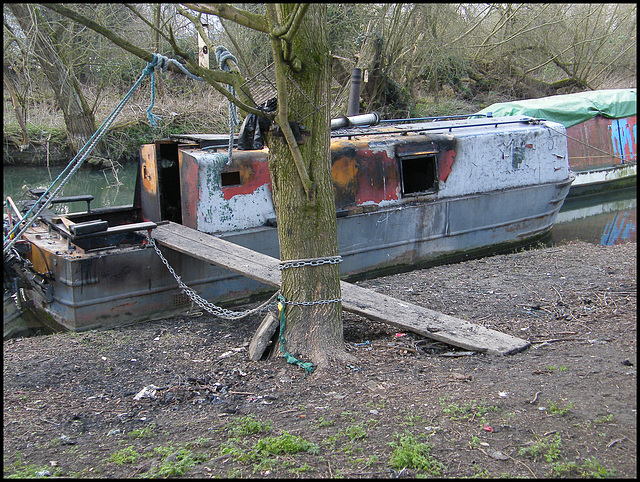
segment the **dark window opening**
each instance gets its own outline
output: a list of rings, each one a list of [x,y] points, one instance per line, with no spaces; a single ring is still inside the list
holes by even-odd
[[[434,153],[429,155],[422,155],[418,157],[400,157],[400,165],[402,181],[402,196],[423,194],[429,192],[433,192],[437,191],[437,159]]]
[[[228,186],[239,185],[241,184],[240,171],[236,171],[234,172],[227,172],[221,173],[221,183],[222,187]]]
[[[178,223],[182,223],[179,164],[178,159],[178,145],[173,142],[165,142],[161,141],[156,143],[156,155],[158,175],[159,191],[160,212],[162,220],[168,220]]]

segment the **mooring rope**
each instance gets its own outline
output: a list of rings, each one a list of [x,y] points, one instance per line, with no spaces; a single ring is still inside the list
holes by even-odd
[[[198,81],[205,81],[204,79],[189,72],[181,63],[160,54],[154,52],[152,61],[147,64],[141,75],[130,90],[117,105],[111,113],[60,174],[42,194],[39,199],[35,202],[19,222],[15,224],[8,234],[3,239],[3,255],[8,254],[17,240],[23,235],[31,224],[50,204],[64,186],[81,166],[97,144],[107,132],[121,111],[147,76],[151,76],[151,100],[146,112],[150,125],[155,128],[162,117],[152,113],[155,102],[155,68],[167,70],[171,64],[191,79]],[[228,156],[225,163],[230,164],[232,159],[233,131],[234,126],[239,124],[235,104],[230,101],[229,113],[230,135]],[[229,60],[237,62],[236,58],[224,47],[217,47],[216,52],[221,69],[230,71]],[[58,187],[49,195],[52,188],[64,176],[66,176]],[[235,91],[232,86],[227,87],[235,97]],[[41,207],[34,213],[37,206]],[[31,215],[33,219],[29,221]]]
[[[146,76],[152,75],[159,60],[162,56],[158,54],[154,54],[152,62],[149,62],[136,82],[87,142],[59,175],[32,206],[23,217],[22,221],[18,222],[14,226],[3,240],[3,254],[6,255],[12,248],[15,243],[26,231],[31,224],[51,203],[64,186],[80,167],[98,143],[106,133],[126,104],[131,98]],[[60,185],[49,195],[52,188],[63,176],[65,176]],[[33,211],[40,205],[39,209],[34,214]],[[32,214],[33,220],[28,220]],[[162,64],[167,64],[164,60]],[[19,227],[24,224],[22,228]],[[15,233],[19,230],[18,234]]]
[[[230,130],[229,138],[228,157],[226,162],[229,166],[232,161],[232,152],[234,137],[234,130],[235,126],[239,125],[239,121],[235,104],[229,99],[229,132]],[[216,58],[221,69],[227,72],[231,72],[231,66],[229,62],[232,61],[237,65],[237,59],[224,46],[218,46],[215,52]],[[236,95],[235,89],[231,84],[227,84],[227,89],[234,98]]]

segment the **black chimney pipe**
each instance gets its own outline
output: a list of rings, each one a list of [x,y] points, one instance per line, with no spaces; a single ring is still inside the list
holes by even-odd
[[[354,116],[359,114],[360,98],[362,75],[362,70],[357,68],[353,68],[351,78],[349,99],[347,113],[347,117]]]

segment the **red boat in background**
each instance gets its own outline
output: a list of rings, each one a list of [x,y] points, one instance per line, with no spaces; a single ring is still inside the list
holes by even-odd
[[[565,125],[570,168],[577,176],[571,187],[569,197],[596,193],[608,190],[632,187],[636,185],[637,165],[637,113],[636,88],[632,89],[614,89],[593,91],[493,104],[482,110],[478,114],[497,116],[509,116],[524,115],[560,123]]]

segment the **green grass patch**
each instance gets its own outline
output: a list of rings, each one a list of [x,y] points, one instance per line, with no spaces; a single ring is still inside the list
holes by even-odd
[[[574,404],[571,401],[566,407],[562,407],[556,404],[550,400],[547,401],[548,405],[548,412],[552,414],[556,414],[560,416],[564,416],[568,413],[569,409],[573,408]]]
[[[114,453],[110,456],[110,460],[115,463],[119,465],[130,464],[134,464],[141,456],[141,454],[137,452],[134,446],[130,445]]]
[[[363,439],[367,437],[367,431],[363,428],[362,424],[354,424],[344,429],[344,432],[349,438],[352,441],[360,439]]]
[[[144,474],[145,477],[161,477],[180,476],[188,472],[192,467],[209,459],[206,454],[197,454],[193,452],[186,447],[174,447],[170,445],[166,447],[158,447],[154,448],[154,452],[160,456],[162,461],[160,466]]]
[[[394,450],[389,460],[389,464],[392,468],[397,469],[411,468],[430,476],[440,476],[445,466],[431,455],[432,445],[423,442],[419,442],[413,434],[409,433],[401,435],[396,435],[398,441],[389,443]]]
[[[150,426],[139,429],[135,429],[129,432],[129,434],[128,434],[130,438],[148,438],[157,435],[152,429],[155,428],[155,424],[151,423]]]
[[[314,423],[316,427],[320,428],[333,426],[336,422],[332,420],[327,420],[322,416]]]
[[[457,420],[461,419],[469,421],[476,420],[482,423],[486,423],[486,414],[490,412],[495,412],[500,411],[498,407],[493,405],[489,405],[484,402],[479,402],[475,400],[462,405],[455,403],[448,403],[446,398],[441,398],[440,403],[442,407],[442,412],[450,416],[452,420]]]
[[[549,464],[559,457],[562,444],[561,438],[559,434],[555,434],[554,438],[550,440],[542,439],[531,445],[524,447],[519,450],[518,454],[522,456],[526,456],[536,460],[542,456]]]
[[[615,477],[616,472],[615,469],[609,470],[604,467],[593,457],[591,459],[587,459],[584,464],[579,465],[575,462],[561,463],[556,463],[552,465],[552,470],[551,475],[557,477],[571,477],[594,478],[604,478]]]
[[[594,423],[601,424],[605,423],[609,423],[613,421],[614,416],[612,414],[608,414],[608,415],[603,416],[595,420],[594,419]]]
[[[308,452],[314,454],[319,454],[319,449],[318,445],[307,441],[302,437],[292,435],[285,431],[284,431],[282,435],[275,437],[266,437],[258,441],[254,446],[254,450],[258,452],[265,452],[272,455],[287,454],[292,454],[300,452]]]
[[[4,478],[11,479],[43,478],[53,476],[61,476],[62,474],[61,470],[57,467],[54,471],[51,467],[39,467],[34,464],[25,464],[22,459],[22,454],[18,454],[17,459],[9,465],[5,465],[4,470],[9,475],[4,475]]]
[[[227,424],[227,428],[230,434],[234,437],[241,437],[271,431],[271,421],[262,422],[258,420],[251,414],[244,417],[239,417],[231,421]]]

